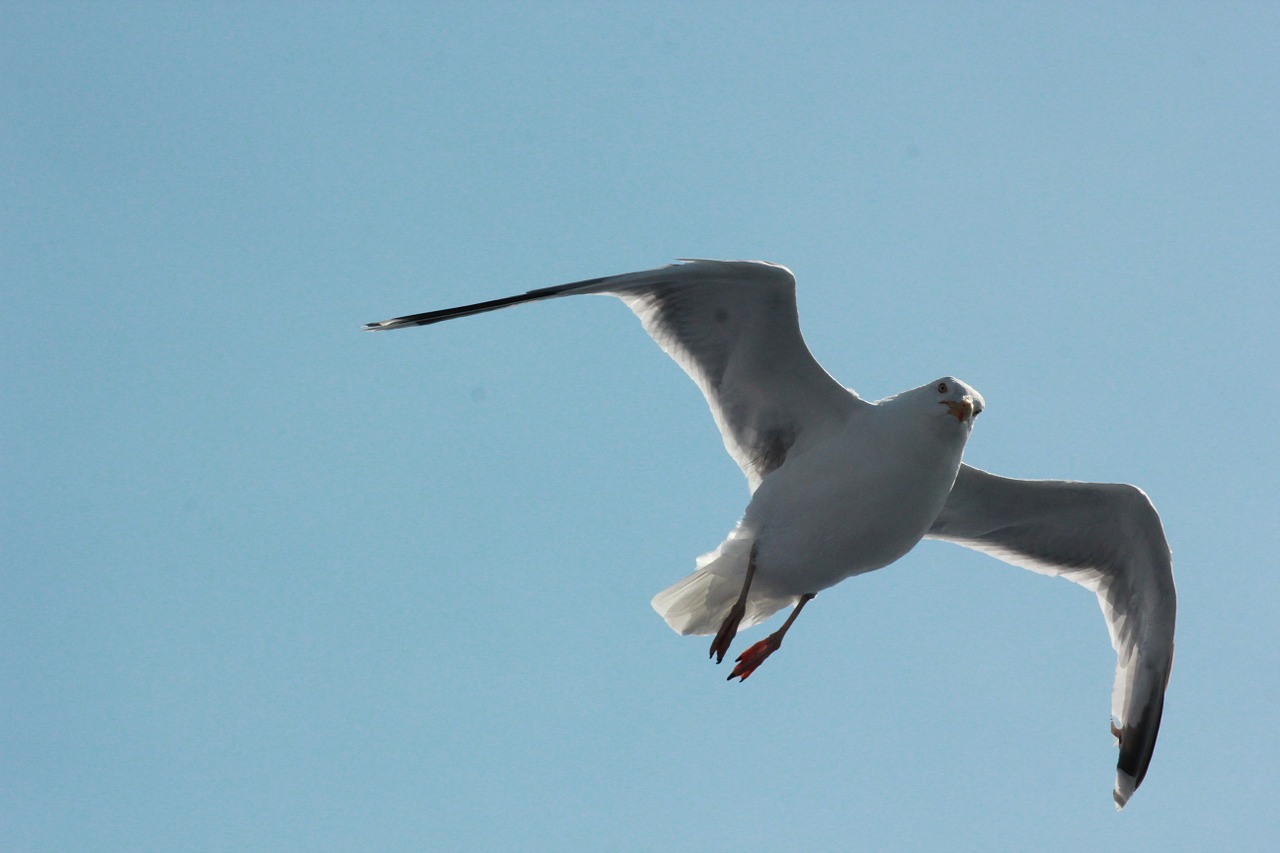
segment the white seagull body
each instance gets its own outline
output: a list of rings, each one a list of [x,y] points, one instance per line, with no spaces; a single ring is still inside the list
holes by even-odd
[[[1114,800],[1122,808],[1146,774],[1155,743],[1173,655],[1176,602],[1170,554],[1158,516],[1143,491],[1129,485],[1004,479],[961,463],[963,448],[984,401],[971,387],[949,375],[879,402],[868,402],[830,377],[811,356],[799,332],[793,275],[773,263],[701,261],[545,288],[510,297],[368,324],[367,331],[425,325],[530,301],[579,294],[619,296],[641,320],[645,329],[703,390],[728,451],[746,475],[752,497],[739,524],[716,550],[700,558],[695,572],[655,596],[652,606],[680,634],[716,634],[710,652],[721,661],[739,628],[759,623],[787,605],[794,608],[782,628],[744,651],[730,677],[746,678],[777,648],[802,608],[819,592],[847,578],[894,563],[924,538],[946,539],[1031,570],[1065,577],[1097,593],[1118,658],[1112,701],[1112,730],[1120,745]]]

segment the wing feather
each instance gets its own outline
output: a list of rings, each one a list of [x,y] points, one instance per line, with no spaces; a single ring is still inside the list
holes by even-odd
[[[1143,491],[1130,485],[1010,479],[963,465],[947,502],[927,537],[946,540],[990,554],[1010,564],[1046,574],[1062,576],[1097,593],[1117,658],[1112,698],[1112,730],[1120,742],[1114,800],[1121,809],[1144,779],[1155,747],[1174,651],[1176,597],[1170,552],[1158,514]]]
[[[694,260],[645,271],[549,287],[509,297],[367,324],[367,330],[385,330],[433,323],[547,298],[583,294],[617,295],[639,317],[646,331],[684,370],[703,392],[728,451],[745,474],[752,492],[766,475],[784,463],[789,453],[842,423],[857,407],[869,405],[826,373],[811,355],[799,331],[794,278],[786,267],[762,262]]]

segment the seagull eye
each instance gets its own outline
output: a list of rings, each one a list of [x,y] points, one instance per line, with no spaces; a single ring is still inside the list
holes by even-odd
[[[946,382],[939,382],[937,386],[938,393],[946,393],[948,390],[948,386]]]

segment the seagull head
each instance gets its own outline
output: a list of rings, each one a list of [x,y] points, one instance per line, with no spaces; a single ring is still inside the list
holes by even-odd
[[[952,376],[945,376],[918,387],[879,401],[875,405],[908,406],[947,434],[954,434],[958,425],[967,437],[976,417],[985,407],[985,401],[981,394],[966,383]]]
[[[971,425],[976,416],[981,413],[985,406],[985,402],[981,394],[964,382],[954,377],[948,376],[936,380],[925,388],[930,390],[937,404],[945,408],[943,416],[954,417],[961,425]]]

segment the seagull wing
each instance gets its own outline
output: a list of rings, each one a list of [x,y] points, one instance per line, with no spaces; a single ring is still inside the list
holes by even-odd
[[[1176,599],[1170,553],[1158,514],[1143,491],[1130,485],[1009,479],[962,465],[947,502],[927,536],[952,542],[987,553],[1013,565],[1050,575],[1059,575],[1096,592],[1118,658],[1112,697],[1113,732],[1120,742],[1114,799],[1121,809],[1145,777],[1154,749],[1174,653]]]
[[[782,465],[793,448],[802,447],[843,423],[858,408],[870,405],[836,382],[813,358],[800,334],[795,297],[795,279],[787,268],[769,263],[694,260],[651,270],[548,287],[505,298],[367,324],[365,330],[383,330],[430,324],[537,300],[580,294],[605,294],[620,297],[640,319],[646,331],[682,367],[704,393],[728,451],[745,474],[752,492],[766,475]]]

